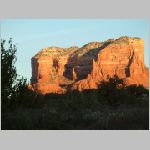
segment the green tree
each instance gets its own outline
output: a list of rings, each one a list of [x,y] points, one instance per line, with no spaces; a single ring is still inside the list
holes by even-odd
[[[15,104],[16,106],[16,101],[20,100],[19,97],[21,97],[22,93],[27,89],[26,79],[25,79],[22,77],[21,79],[17,79],[18,75],[17,76],[17,71],[15,65],[15,64],[17,60],[16,54],[17,50],[16,46],[12,43],[12,39],[11,37],[7,44],[5,40],[1,40],[1,99],[2,109],[13,104],[13,105]]]
[[[15,45],[12,44],[12,40],[10,37],[10,40],[8,42],[8,46],[6,49],[6,42],[5,40],[1,40],[1,87],[2,91],[1,89],[2,95],[2,103],[6,103],[11,99],[14,88],[14,86],[17,76],[16,67],[14,65],[16,61],[17,60],[16,55],[15,56],[17,50]]]

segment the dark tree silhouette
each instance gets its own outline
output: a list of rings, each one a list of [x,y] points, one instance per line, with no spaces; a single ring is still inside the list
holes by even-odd
[[[111,106],[117,106],[121,103],[123,103],[123,102],[126,97],[125,82],[116,75],[112,76],[114,77],[109,77],[108,75],[107,80],[102,80],[99,85],[98,87],[99,95],[99,100]]]
[[[2,95],[2,103],[7,103],[9,99],[11,99],[13,91],[14,91],[14,87],[15,81],[17,77],[16,67],[14,65],[16,61],[17,60],[16,55],[15,56],[17,50],[15,45],[12,44],[12,40],[10,37],[10,40],[8,42],[8,48],[6,48],[5,43],[6,45],[6,41],[5,40],[1,40],[1,81],[2,91],[1,89]]]
[[[15,64],[17,60],[16,54],[17,50],[16,46],[13,44],[12,39],[11,37],[8,42],[7,44],[5,40],[1,40],[1,96],[2,100],[1,101],[2,107],[2,111],[6,108],[6,104],[8,106],[12,105],[16,105],[16,101],[20,100],[19,97],[21,97],[22,93],[24,93],[27,88],[26,79],[23,78],[23,77],[20,79],[16,78],[18,77],[17,72],[15,65]]]

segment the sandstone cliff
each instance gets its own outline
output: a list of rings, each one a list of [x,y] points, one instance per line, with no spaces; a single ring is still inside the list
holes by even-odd
[[[142,84],[146,87],[148,87],[148,71],[144,63],[144,43],[143,39],[137,38],[126,37],[122,37],[118,39],[111,39],[104,42],[92,42],[87,44],[80,48],[76,47],[65,48],[51,47],[44,49],[38,52],[32,59],[32,84],[34,89],[44,94],[50,92],[59,93],[63,93],[69,88],[73,89],[77,89],[81,91],[85,89],[96,89],[98,84],[102,79],[106,79],[107,75],[112,76],[116,74],[121,78],[125,80],[127,84]]]

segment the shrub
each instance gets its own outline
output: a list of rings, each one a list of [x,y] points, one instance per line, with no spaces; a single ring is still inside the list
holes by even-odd
[[[124,79],[119,79],[119,77],[115,75],[114,77],[108,77],[108,79],[101,82],[98,87],[99,95],[98,93],[99,100],[101,103],[106,104],[112,106],[118,106],[122,104],[140,104],[142,101],[141,96],[142,98],[143,94],[147,96],[145,97],[148,97],[149,91],[146,89],[141,85],[132,85],[126,86],[123,80]]]

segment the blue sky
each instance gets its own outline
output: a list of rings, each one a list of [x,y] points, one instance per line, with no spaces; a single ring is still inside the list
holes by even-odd
[[[116,20],[118,19],[25,19],[11,19],[7,20],[1,20],[1,35],[2,39],[8,39],[12,36],[13,41],[17,46],[17,60],[16,65],[18,74],[22,75],[30,81],[31,75],[31,59],[40,49],[52,46],[63,47],[78,46],[80,47],[85,44],[89,42],[100,41],[104,41],[110,38],[118,38],[122,36],[140,37],[144,39],[145,45],[144,53],[145,55],[145,62],[146,66],[149,66],[149,25],[147,20],[136,20],[132,19],[126,20],[122,19]]]

